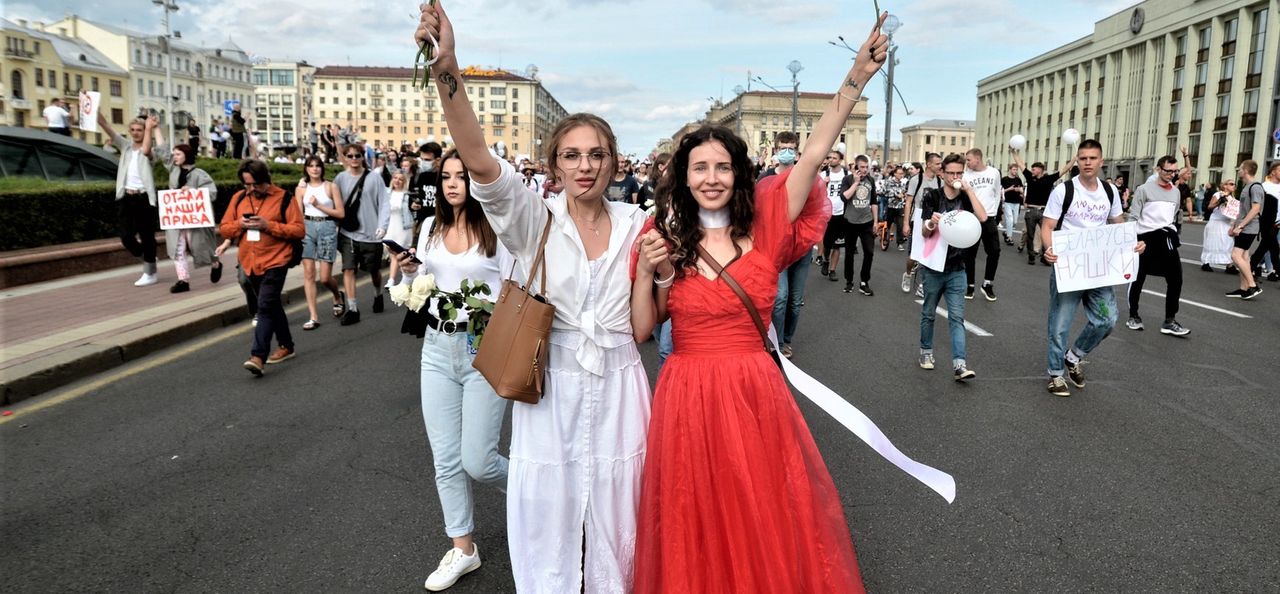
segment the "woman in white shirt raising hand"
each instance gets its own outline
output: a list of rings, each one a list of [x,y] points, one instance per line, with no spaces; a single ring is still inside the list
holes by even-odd
[[[434,6],[424,6],[416,36],[418,43],[438,39],[432,75],[455,144],[472,177],[472,189],[491,225],[522,266],[531,266],[548,219],[551,223],[545,250],[547,286],[532,286],[556,307],[542,401],[536,404],[514,403],[508,496],[508,538],[516,587],[519,592],[630,592],[632,585],[639,489],[650,409],[649,385],[635,342],[647,338],[655,317],[632,324],[630,251],[647,216],[635,205],[604,201],[603,194],[616,171],[616,140],[607,122],[591,114],[576,114],[563,119],[552,133],[546,155],[550,177],[565,187],[562,193],[544,200],[526,187],[512,165],[492,156],[465,91],[454,50],[454,30],[438,0]]]

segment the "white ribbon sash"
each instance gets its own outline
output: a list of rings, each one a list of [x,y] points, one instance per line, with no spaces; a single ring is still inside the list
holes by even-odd
[[[846,400],[793,364],[788,359],[780,357],[786,377],[797,390],[843,425],[885,459],[938,493],[950,504],[954,501],[956,493],[955,480],[951,475],[913,460],[901,452],[868,417]],[[770,327],[770,339],[777,349],[777,341],[775,331]]]

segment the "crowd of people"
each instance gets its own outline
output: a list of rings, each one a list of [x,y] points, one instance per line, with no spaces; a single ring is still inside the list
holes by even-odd
[[[423,341],[419,369],[422,412],[449,549],[424,582],[428,591],[445,590],[481,565],[477,526],[472,480],[504,491],[511,570],[519,592],[729,592],[754,590],[763,583],[780,592],[863,592],[859,567],[839,495],[763,333],[771,321],[780,357],[792,358],[811,265],[847,292],[875,297],[872,263],[876,247],[907,253],[900,288],[921,298],[918,367],[933,370],[935,311],[945,302],[954,380],[976,378],[966,358],[964,306],[978,294],[993,302],[1002,245],[1025,253],[1028,265],[1054,265],[1053,232],[1135,221],[1140,270],[1129,290],[1129,329],[1142,330],[1139,293],[1148,276],[1162,276],[1169,285],[1162,334],[1189,335],[1176,318],[1181,279],[1178,233],[1197,207],[1206,217],[1203,266],[1233,266],[1241,286],[1227,296],[1253,299],[1267,261],[1274,281],[1280,163],[1260,178],[1257,162],[1240,163],[1238,177],[1206,192],[1202,208],[1186,201],[1192,166],[1162,157],[1151,179],[1130,190],[1122,178],[1103,180],[1104,148],[1095,140],[1080,141],[1074,158],[1054,174],[1014,152],[1003,177],[978,148],[962,154],[927,154],[923,163],[881,164],[838,150],[801,150],[798,136],[780,132],[765,168],[753,161],[744,142],[730,130],[710,124],[685,135],[672,152],[637,161],[620,154],[609,122],[590,114],[569,115],[554,130],[545,156],[518,161],[487,140],[461,84],[452,25],[439,2],[423,5],[416,40],[436,43],[432,79],[454,136],[448,150],[434,142],[396,148],[368,146],[346,128],[311,128],[303,178],[295,185],[275,183],[263,159],[245,158],[237,171],[245,189],[234,194],[217,228],[172,231],[166,241],[179,277],[171,292],[189,291],[192,267],[208,266],[214,283],[222,276],[221,255],[236,244],[239,277],[255,327],[246,369],[255,376],[297,355],[281,296],[289,269],[301,264],[308,310],[305,332],[321,327],[320,285],[332,298],[332,315],[343,325],[360,323],[359,273],[371,276],[370,311],[384,312],[384,298],[428,288],[420,308],[406,308],[402,331]],[[497,290],[506,278],[519,281],[556,307],[539,403],[506,402],[473,366],[486,313],[481,302],[450,297],[482,285]],[[166,147],[153,117],[130,122],[128,139],[98,120],[122,156],[117,180],[121,241],[144,265],[137,286],[156,284],[157,185],[150,164],[165,163],[169,188],[217,188],[196,164],[198,125],[182,145]],[[1085,386],[1084,358],[1104,341],[1117,321],[1115,287],[1061,292],[1050,274],[1046,350],[1047,392],[1060,397]],[[874,28],[805,144],[828,148],[886,56],[887,37]],[[970,248],[948,246],[940,257],[923,252],[951,211],[968,211],[980,222],[980,239]],[[229,129],[209,131],[214,154],[244,155],[245,121],[233,114]],[[662,369],[652,390],[636,344],[656,338]],[[513,416],[509,457],[500,454],[501,427],[508,409]],[[1088,322],[1073,343],[1069,335],[1078,308]],[[339,158],[343,171],[326,180],[325,163]],[[980,280],[976,264],[979,250],[986,256]],[[341,284],[332,274],[341,254]]]

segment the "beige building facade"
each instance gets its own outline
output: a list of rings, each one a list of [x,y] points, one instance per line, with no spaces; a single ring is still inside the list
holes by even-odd
[[[1148,0],[1095,23],[1093,34],[981,80],[978,86],[978,146],[1005,162],[1011,135],[1022,134],[1029,140],[1024,156],[1027,162],[1041,161],[1054,168],[1071,157],[1071,150],[1059,138],[1070,127],[1102,143],[1106,160],[1105,175],[1127,174],[1130,180],[1144,180],[1154,169],[1154,161],[1164,155],[1178,156],[1180,147],[1187,146],[1197,171],[1196,183],[1213,182],[1232,176],[1239,161],[1280,159],[1277,116],[1280,40],[1280,0]]]
[[[733,129],[745,141],[752,156],[762,162],[772,155],[774,139],[779,132],[792,131],[793,93],[787,92],[750,90],[736,96],[727,102],[713,104],[704,118],[705,122],[717,124]],[[795,106],[797,114],[796,131],[800,139],[800,152],[806,150],[807,140],[814,126],[835,95],[831,94],[800,92]],[[837,139],[837,145],[844,143],[846,157],[851,160],[853,156],[867,153],[867,102],[864,97],[855,107]],[[671,138],[678,146],[679,138],[692,129],[696,129],[698,124],[687,124]],[[834,147],[820,147],[824,152]]]
[[[315,70],[312,110],[319,125],[351,126],[365,142],[391,147],[431,140],[448,144],[451,139],[448,127],[439,104],[435,84],[430,84],[424,89],[413,88],[413,68],[326,66]],[[568,113],[535,76],[525,76],[502,70],[473,67],[462,70],[463,83],[486,137],[492,143],[502,142],[511,155],[540,155],[544,141],[549,142],[552,130]]]
[[[56,97],[64,100],[78,122],[79,91],[98,91],[101,95],[101,111],[113,125],[126,123],[130,98],[127,72],[84,41],[28,27],[23,23],[1,21],[5,41],[5,49],[0,69],[3,73],[3,97],[0,101],[0,125],[48,129],[48,123],[43,116],[43,111]],[[107,140],[103,134],[82,132],[74,124],[71,131],[74,137],[101,146]]]
[[[907,162],[924,163],[926,153],[932,152],[941,154],[958,153],[962,154],[974,147],[976,123],[972,120],[931,119],[914,125],[902,128],[902,158]]]
[[[252,79],[255,89],[255,107],[252,126],[258,132],[260,141],[272,148],[286,146],[309,147],[308,132],[311,123],[315,121],[312,111],[315,67],[303,62],[267,62],[253,66]]]

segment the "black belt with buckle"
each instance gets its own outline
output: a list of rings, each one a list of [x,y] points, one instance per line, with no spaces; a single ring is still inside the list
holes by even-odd
[[[305,220],[311,221],[315,221],[320,222],[334,220],[330,217],[324,216],[304,216]]]
[[[429,313],[426,313],[426,317],[427,325],[431,328],[446,334],[454,334],[458,332],[466,332],[468,327],[468,322],[455,322],[451,320],[440,320]]]

